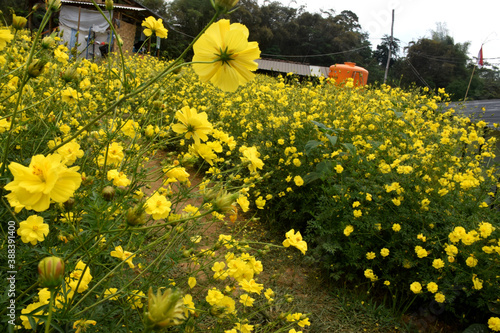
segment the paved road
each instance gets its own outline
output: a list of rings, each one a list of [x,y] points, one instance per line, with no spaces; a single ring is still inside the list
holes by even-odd
[[[484,100],[461,102],[456,102],[450,103],[450,107],[453,107],[459,113],[466,115],[472,119],[477,120],[482,119],[490,124],[496,123],[500,123],[500,99],[495,99],[491,100]],[[484,107],[485,111],[483,113],[482,108]]]

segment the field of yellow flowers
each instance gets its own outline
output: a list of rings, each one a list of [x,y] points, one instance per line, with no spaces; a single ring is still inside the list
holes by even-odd
[[[323,80],[300,81],[292,75],[276,78],[253,75],[260,52],[243,25],[216,18],[230,10],[237,1],[214,1],[215,17],[192,43],[195,55],[191,64],[181,58],[167,62],[120,52],[96,64],[83,59],[60,42],[59,35],[41,36],[44,25],[61,3],[57,0],[46,0],[47,13],[38,32],[25,31],[26,18],[14,16],[12,27],[0,27],[0,160],[2,244],[1,248],[2,305],[0,325],[6,331],[84,332],[108,330],[115,332],[150,332],[165,329],[174,332],[301,332],[311,325],[308,316],[288,302],[290,297],[270,289],[259,275],[265,270],[261,260],[273,248],[299,252],[325,267],[333,279],[361,279],[379,289],[429,300],[463,317],[464,309],[475,309],[469,321],[500,332],[499,265],[500,246],[497,189],[498,170],[494,163],[496,140],[491,129],[497,126],[460,117],[452,109],[444,110],[446,92],[405,91],[387,86],[356,88],[349,82],[342,88]],[[217,222],[253,213],[284,234],[279,244],[258,242],[231,234],[218,234],[216,240],[207,239],[205,231]],[[169,37],[160,19],[148,18],[143,24],[147,36]],[[202,182],[191,184],[189,170],[197,170]],[[162,156],[161,164],[150,162]]]

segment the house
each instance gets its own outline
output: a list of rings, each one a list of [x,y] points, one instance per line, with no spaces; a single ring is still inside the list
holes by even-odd
[[[289,73],[293,73],[302,77],[315,76],[320,77],[318,76],[328,77],[329,69],[328,67],[316,66],[312,66],[312,65],[293,62],[271,59],[259,59],[255,61],[258,63],[258,70],[260,73],[279,74],[285,75]]]
[[[152,16],[157,19],[161,17],[146,7],[133,0],[115,0],[111,13],[105,10],[105,0],[96,0],[97,4],[107,16],[107,21],[95,7],[91,0],[61,0],[61,9],[59,13],[59,30],[63,32],[63,40],[68,43],[69,48],[73,47],[76,43],[80,44],[78,50],[81,57],[94,60],[106,54],[109,48],[108,45],[111,44],[111,51],[117,51],[116,37],[111,31],[108,21],[112,23],[117,33],[123,41],[122,50],[130,53],[134,52],[134,45],[138,42],[145,39],[141,25],[143,20],[147,17]]]

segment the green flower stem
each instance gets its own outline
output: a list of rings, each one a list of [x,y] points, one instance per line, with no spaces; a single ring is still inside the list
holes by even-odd
[[[49,153],[52,153],[65,144],[77,137],[83,132],[92,126],[124,101],[129,98],[139,94],[140,93],[163,77],[165,75],[171,73],[177,69],[185,65],[184,63],[180,64],[179,63],[195,43],[208,28],[217,18],[220,14],[220,11],[217,11],[210,21],[194,39],[178,58],[174,61],[155,77],[141,87],[131,92],[124,95],[123,97],[116,101],[107,109],[93,119],[74,134],[49,151]],[[5,159],[0,173],[2,173],[5,166]],[[104,12],[98,8],[102,14]],[[122,63],[124,64],[124,60],[122,57]],[[124,74],[125,76],[125,71],[123,67]],[[95,1],[93,0],[93,1],[95,5]]]
[[[163,258],[164,254],[171,248],[168,245],[145,269],[138,274],[125,285],[120,289],[120,291],[125,289],[129,286],[136,280],[148,271],[150,267],[152,267],[158,261]],[[91,294],[94,289],[95,289],[111,275],[118,270],[121,266],[125,264],[125,261],[122,261],[91,288],[73,307],[73,309],[77,307],[83,300]],[[95,306],[99,304],[105,300],[100,301],[96,302],[80,311],[74,315],[79,316]],[[149,249],[152,246],[148,246],[143,248],[142,250],[138,251],[133,254],[139,254]],[[171,234],[167,234],[157,240],[162,240]]]
[[[43,18],[39,28],[32,43],[32,46],[29,54],[28,59],[25,64],[26,68],[19,89],[19,95],[16,102],[12,116],[10,128],[7,137],[5,141],[4,150],[2,159],[2,163],[0,167],[0,175],[3,175],[5,171],[9,148],[10,148],[10,143],[12,136],[13,130],[15,127],[16,120],[24,86],[25,86],[29,79],[28,69],[33,59],[35,52],[35,48],[40,37],[42,31],[48,22],[53,11],[49,8],[46,12]]]
[[[154,228],[158,228],[175,224],[188,221],[193,219],[194,218],[201,218],[208,215],[214,211],[212,210],[211,210],[207,212],[206,213],[195,216],[190,216],[192,217],[177,220],[160,224],[156,224],[144,227],[130,228],[126,230],[133,231],[137,231],[146,230]],[[125,229],[111,229],[113,230],[108,230],[102,232],[104,233],[110,233],[122,231]]]
[[[119,53],[121,58],[122,69],[123,75],[123,80],[125,86],[127,83],[126,73],[125,68],[125,62],[123,53],[122,46],[120,43],[120,40],[117,40],[117,44],[119,49]],[[119,37],[112,23],[97,4],[94,0],[92,0],[92,2],[96,8],[101,14],[107,22],[109,24],[110,28],[117,38]]]
[[[48,312],[48,316],[47,320],[45,324],[45,333],[49,333],[50,329],[50,325],[52,317],[53,311],[53,305],[56,292],[55,289],[51,288],[49,290],[50,294],[49,307]]]

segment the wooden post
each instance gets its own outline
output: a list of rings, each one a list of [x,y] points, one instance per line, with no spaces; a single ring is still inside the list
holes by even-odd
[[[391,33],[389,48],[388,57],[385,71],[384,78],[384,84],[385,84],[387,79],[388,73],[391,57],[392,50],[391,50],[393,42],[393,37],[394,19],[395,11],[393,8],[392,12],[392,16]]]
[[[79,6],[78,19],[77,27],[77,31],[79,31],[80,27],[81,11],[81,6]]]
[[[473,68],[473,69],[469,82],[466,92],[465,96],[463,100],[465,103],[468,93],[471,83],[474,73],[476,66],[475,64]]]

